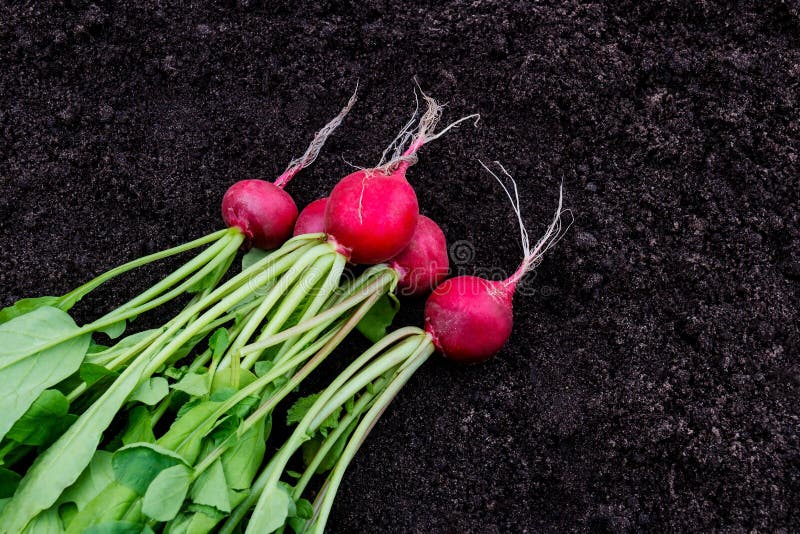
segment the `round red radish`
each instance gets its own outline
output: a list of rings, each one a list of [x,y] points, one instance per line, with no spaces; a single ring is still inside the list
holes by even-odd
[[[425,329],[430,334],[435,345],[445,357],[464,363],[475,363],[488,359],[501,349],[509,337],[512,329],[513,319],[512,301],[517,285],[529,271],[535,267],[545,253],[562,235],[561,217],[562,213],[563,187],[559,192],[558,208],[553,219],[542,238],[531,248],[527,230],[523,224],[518,193],[516,184],[506,170],[498,163],[500,170],[512,184],[512,188],[507,187],[502,179],[481,162],[485,169],[498,180],[510,200],[518,220],[524,256],[522,261],[514,273],[504,281],[496,282],[472,276],[462,276],[446,281],[436,288],[427,300],[425,308]]]
[[[446,239],[442,230],[434,221],[421,214],[418,219],[416,230],[408,246],[399,254],[390,260],[389,265],[399,274],[398,287],[398,294],[402,296],[418,296],[429,292],[445,279],[449,270],[449,261],[447,251]]]
[[[325,197],[314,201],[306,206],[300,213],[295,224],[293,235],[295,236],[307,234],[324,232],[324,223],[325,211],[328,199],[329,198]]]
[[[460,276],[446,281],[436,288],[427,300],[425,308],[425,329],[432,336],[434,344],[444,356],[462,363],[476,363],[488,359],[501,349],[511,334],[513,319],[512,302],[513,290],[503,282],[495,282],[472,276]]]
[[[403,171],[399,169],[387,175],[380,170],[360,170],[345,177],[333,188],[326,207],[325,216],[325,231],[331,240],[336,242],[341,250],[355,264],[377,264],[388,260],[402,251],[409,243],[416,228],[419,211],[416,194],[405,178]]]
[[[384,152],[380,162],[375,169],[361,170],[343,178],[334,188],[327,203],[325,214],[325,230],[330,240],[338,245],[338,250],[354,263],[376,264],[387,261],[401,252],[409,243],[417,226],[419,211],[416,194],[405,178],[405,172],[417,159],[416,152],[425,144],[439,137],[465,120],[480,117],[473,115],[457,120],[438,132],[433,132],[443,109],[434,99],[422,93],[422,97],[427,104],[427,110],[417,119],[417,111]]]
[[[296,205],[291,196],[281,188],[272,183],[257,179],[241,180],[232,185],[225,194],[222,201],[222,216],[227,226],[240,228],[247,238],[248,245],[264,249],[272,249],[278,247],[291,235],[298,212]]]

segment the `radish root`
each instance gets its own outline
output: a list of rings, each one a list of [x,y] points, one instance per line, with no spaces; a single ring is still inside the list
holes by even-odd
[[[542,237],[531,247],[530,238],[523,220],[517,184],[514,179],[499,161],[492,162],[499,168],[505,180],[510,181],[511,187],[507,186],[504,180],[493,171],[485,164],[479,160],[484,169],[492,175],[501,186],[509,199],[519,224],[521,245],[523,250],[524,258],[515,273],[505,281],[506,285],[512,288],[529,272],[535,268],[541,261],[546,252],[562,238],[574,221],[571,210],[563,208],[563,180],[559,188],[559,194],[558,205],[553,219]],[[571,220],[565,227],[561,219],[564,214],[569,214]]]
[[[292,160],[289,164],[287,168],[278,178],[274,183],[279,187],[283,188],[299,171],[314,162],[327,139],[337,128],[351,109],[357,100],[358,84],[357,81],[355,90],[347,104],[334,119],[329,122],[320,130],[315,134],[314,138],[304,154],[298,158]]]
[[[476,127],[480,119],[480,114],[474,114],[458,119],[438,132],[433,132],[441,117],[444,106],[439,104],[436,100],[424,93],[418,83],[414,93],[416,105],[411,118],[403,127],[395,138],[383,152],[381,159],[376,168],[388,174],[398,168],[407,168],[417,162],[416,152],[423,145],[430,141],[437,139],[452,128],[467,120],[474,119]],[[417,122],[417,117],[419,113],[419,98],[417,94],[417,89],[428,107]],[[386,161],[386,155],[392,153],[392,158]]]

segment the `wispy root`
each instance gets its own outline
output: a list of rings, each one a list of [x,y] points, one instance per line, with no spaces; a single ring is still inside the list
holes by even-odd
[[[340,112],[340,113],[315,134],[314,138],[304,154],[298,158],[292,160],[285,171],[279,177],[274,184],[282,188],[302,169],[314,162],[327,139],[337,128],[351,109],[357,100],[358,84],[357,81],[355,90],[347,104]]]
[[[538,265],[547,251],[557,243],[566,233],[574,221],[570,209],[563,209],[563,181],[560,186],[558,205],[553,219],[542,237],[531,247],[529,235],[524,223],[522,216],[517,183],[499,161],[492,162],[499,168],[503,178],[499,176],[485,164],[479,160],[484,169],[496,179],[503,189],[510,201],[518,221],[524,257],[516,272],[505,283],[513,288],[524,276]],[[565,226],[562,221],[562,216],[566,214],[570,216],[570,222]],[[506,181],[510,182],[511,187],[506,185]]]
[[[480,114],[474,114],[458,119],[438,132],[433,133],[442,115],[444,106],[437,103],[434,99],[423,92],[418,83],[415,92],[415,110],[410,120],[403,126],[398,134],[384,151],[376,168],[387,174],[402,164],[407,167],[417,162],[416,152],[423,145],[438,138],[452,128],[467,120],[474,119],[476,127],[480,119]],[[427,108],[418,121],[419,112],[419,95],[425,101]],[[387,160],[389,153],[392,157]]]

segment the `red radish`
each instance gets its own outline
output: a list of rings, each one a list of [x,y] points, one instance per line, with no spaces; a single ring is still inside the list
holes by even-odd
[[[288,167],[273,183],[256,179],[243,180],[232,185],[224,195],[222,203],[222,217],[227,226],[239,228],[247,238],[247,245],[269,250],[279,246],[290,237],[298,215],[297,207],[290,195],[283,190],[290,180],[302,169],[313,163],[327,139],[340,124],[355,103],[357,91],[357,86],[356,91],[339,114],[318,132],[305,152],[301,157],[291,161]]]
[[[324,232],[324,218],[325,210],[328,198],[326,197],[314,201],[307,205],[300,213],[295,224],[293,235],[296,236],[306,234]]]
[[[410,242],[415,229],[419,212],[416,194],[402,173],[385,174],[374,170],[362,170],[343,178],[332,190],[325,212],[325,232],[338,244],[340,252],[349,257],[351,262],[359,264],[376,264],[385,261],[399,253]]]
[[[417,226],[411,241],[407,247],[399,254],[390,260],[389,265],[399,274],[398,287],[398,294],[402,296],[418,296],[426,293],[433,289],[445,279],[449,270],[449,262],[445,235],[439,226],[432,220],[421,214],[418,219]]]
[[[291,196],[273,183],[257,179],[241,180],[232,185],[224,195],[222,203],[222,215],[226,225],[230,227],[238,227],[245,235],[249,244],[262,249],[271,249],[280,246],[289,236],[298,214],[297,207]]]
[[[325,210],[325,231],[331,240],[337,244],[340,252],[347,256],[351,262],[373,264],[384,262],[397,255],[408,245],[416,229],[419,212],[416,194],[404,175],[409,166],[416,162],[416,153],[422,145],[437,138],[464,120],[479,117],[475,114],[456,121],[437,133],[432,133],[441,115],[442,108],[433,99],[422,93],[428,107],[420,119],[415,132],[411,131],[417,113],[404,127],[386,151],[377,167],[372,169],[362,169],[343,178],[332,190]],[[393,157],[385,164],[386,155],[393,150]],[[410,140],[410,145],[404,150],[404,144]]]
[[[518,193],[516,184],[506,170],[496,162],[505,176],[511,180],[514,192],[513,196],[500,178],[481,162],[485,169],[497,179],[510,199],[519,222],[524,258],[515,273],[505,281],[492,281],[472,276],[460,276],[446,281],[433,291],[425,305],[425,330],[430,334],[437,349],[446,357],[462,363],[476,363],[488,359],[501,349],[511,334],[513,319],[513,295],[520,280],[539,263],[544,253],[563,235],[561,221],[563,193],[563,185],[559,195],[559,201],[555,216],[544,235],[531,250],[528,234],[522,220]]]

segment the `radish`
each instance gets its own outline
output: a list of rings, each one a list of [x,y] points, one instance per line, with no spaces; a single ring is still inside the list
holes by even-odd
[[[484,167],[500,183],[510,200],[519,223],[524,257],[514,274],[502,281],[492,281],[473,276],[460,276],[446,281],[434,290],[425,305],[425,330],[430,334],[437,349],[447,358],[464,363],[476,363],[486,360],[498,352],[510,336],[513,322],[513,296],[520,280],[539,263],[544,253],[560,239],[562,232],[561,222],[563,191],[560,192],[558,205],[554,219],[541,239],[531,248],[528,235],[522,220],[517,185],[502,165],[496,162],[504,175],[510,179],[513,187],[513,195],[498,176],[481,162]]]
[[[449,262],[444,234],[440,227],[432,220],[424,215],[420,215],[418,220],[417,227],[410,243],[403,251],[389,261],[389,266],[399,273],[398,286],[398,294],[405,296],[418,296],[428,292],[442,282],[449,272]]]
[[[284,189],[291,179],[302,169],[308,166],[315,160],[330,134],[337,128],[355,103],[358,87],[339,114],[317,133],[305,153],[299,158],[292,161],[287,168],[273,183],[256,179],[242,180],[232,185],[224,195],[222,203],[222,216],[226,226],[239,228],[245,236],[248,245],[263,249],[272,249],[279,246],[290,237],[298,215],[297,207],[293,199]]]
[[[288,238],[298,214],[296,204],[290,195],[275,184],[257,179],[247,179],[233,184],[224,195],[222,203],[222,217],[227,227],[236,227],[244,233],[248,245],[263,249],[274,249]]]
[[[300,213],[295,223],[293,235],[295,236],[314,233],[319,233],[324,231],[324,216],[328,198],[324,197],[316,200],[307,205]]]
[[[451,128],[464,121],[472,118],[479,119],[479,115],[473,115],[457,120],[437,133],[432,132],[441,116],[442,108],[434,99],[422,93],[428,107],[420,119],[416,129],[412,132],[416,113],[386,150],[377,168],[359,170],[343,178],[333,189],[326,205],[324,227],[328,237],[351,262],[358,264],[376,264],[386,261],[400,253],[409,243],[417,226],[419,210],[416,194],[405,176],[408,167],[416,161],[416,153],[422,145],[439,137]],[[393,157],[384,163],[387,154],[393,150]],[[410,140],[409,148],[404,148],[405,143]]]

